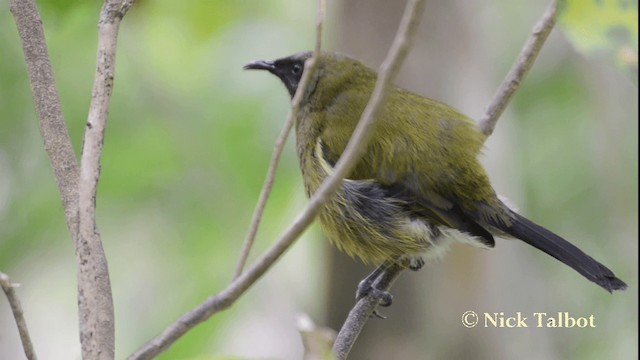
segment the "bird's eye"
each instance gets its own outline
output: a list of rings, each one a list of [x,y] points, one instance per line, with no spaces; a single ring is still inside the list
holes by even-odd
[[[298,63],[296,63],[292,66],[292,70],[293,75],[300,75],[302,71],[302,65]]]

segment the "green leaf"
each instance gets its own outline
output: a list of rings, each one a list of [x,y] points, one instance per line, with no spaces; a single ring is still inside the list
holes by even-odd
[[[560,22],[568,38],[578,50],[586,55],[611,62],[635,78],[637,77],[638,63],[638,0],[562,0],[560,4]]]

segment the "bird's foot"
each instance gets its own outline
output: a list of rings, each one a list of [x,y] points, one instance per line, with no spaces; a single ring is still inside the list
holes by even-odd
[[[393,296],[387,291],[381,290],[374,287],[371,281],[368,278],[363,280],[359,283],[356,295],[356,300],[358,301],[368,295],[380,300],[379,306],[387,307],[391,305],[393,301]]]
[[[366,279],[359,283],[356,296],[356,300],[358,301],[366,296],[370,295],[374,298],[379,300],[379,306],[387,307],[391,305],[393,301],[393,296],[387,291],[381,290],[376,288],[372,286],[371,282]],[[386,319],[387,317],[381,314],[375,308],[372,315],[380,319]]]
[[[371,296],[373,298],[378,300],[380,306],[387,307],[391,305],[393,301],[393,296],[387,291],[376,288],[374,284],[388,267],[389,263],[384,263],[375,269],[375,270],[359,283],[356,294],[356,302],[367,296]],[[376,310],[371,314],[382,319],[386,319],[386,317],[382,315]]]

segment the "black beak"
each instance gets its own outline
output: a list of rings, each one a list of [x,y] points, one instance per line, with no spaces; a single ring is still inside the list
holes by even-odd
[[[244,66],[243,69],[247,70],[248,69],[266,70],[273,73],[274,72],[276,68],[274,62],[269,61],[257,60],[259,61],[254,61]]]

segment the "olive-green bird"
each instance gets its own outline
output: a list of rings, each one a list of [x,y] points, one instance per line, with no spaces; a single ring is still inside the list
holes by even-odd
[[[541,250],[569,266],[588,279],[608,291],[625,289],[627,285],[615,276],[612,271],[561,237],[525,218],[509,208],[498,198],[478,157],[486,137],[474,122],[451,107],[394,86],[377,121],[374,133],[363,157],[321,211],[319,217],[321,227],[328,238],[343,252],[381,266],[360,284],[357,297],[362,297],[374,289],[370,287],[383,269],[391,264],[408,262],[411,269],[418,270],[428,257],[441,254],[451,239],[490,248],[495,245],[494,236],[517,238]],[[377,73],[356,60],[340,54],[325,52],[318,59],[316,71],[312,74],[295,121],[297,149],[307,195],[311,196],[331,173],[348,142],[374,89]],[[303,52],[273,61],[256,61],[246,65],[245,69],[266,70],[280,78],[293,98],[303,74],[305,61],[312,56],[312,52]],[[383,292],[387,303],[391,296]]]

